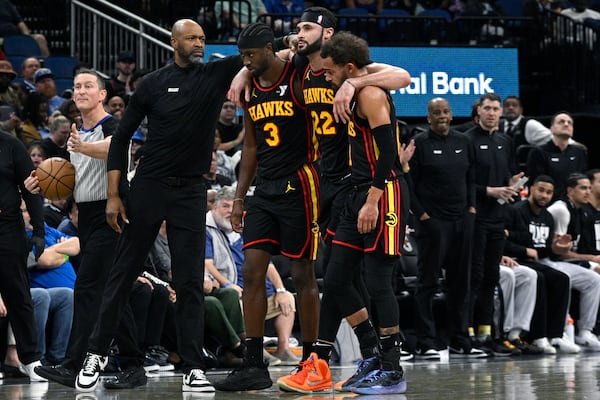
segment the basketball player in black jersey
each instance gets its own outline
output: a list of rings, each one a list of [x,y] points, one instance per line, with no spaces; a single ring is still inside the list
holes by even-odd
[[[319,293],[314,274],[313,262],[316,257],[319,229],[317,222],[318,214],[318,176],[314,167],[315,153],[311,132],[306,123],[304,107],[300,95],[300,79],[293,65],[277,57],[274,52],[274,37],[271,28],[264,24],[256,23],[250,25],[241,32],[237,43],[244,64],[253,77],[249,100],[245,108],[245,137],[240,164],[240,173],[231,218],[233,229],[242,233],[242,214],[246,213],[243,224],[245,262],[242,268],[245,286],[243,294],[243,302],[247,336],[246,341],[248,351],[242,368],[234,371],[224,380],[215,384],[216,389],[225,391],[256,390],[270,387],[272,383],[262,355],[265,312],[267,307],[264,281],[269,260],[273,254],[281,254],[291,259],[292,275],[297,290],[299,315],[302,331],[303,351],[308,352],[316,339],[319,310]],[[246,197],[247,190],[256,176],[256,189],[253,196]]]

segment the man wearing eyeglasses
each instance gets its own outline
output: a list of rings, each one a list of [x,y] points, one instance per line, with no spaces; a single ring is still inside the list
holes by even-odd
[[[530,182],[534,181],[536,177],[543,174],[551,176],[555,182],[555,189],[553,201],[562,198],[566,193],[566,182],[569,175],[576,172],[583,173],[587,170],[588,162],[587,150],[583,146],[570,144],[570,140],[573,136],[574,125],[572,116],[567,112],[562,111],[552,116],[550,129],[552,136],[551,140],[547,143],[531,150],[528,156],[526,171]]]

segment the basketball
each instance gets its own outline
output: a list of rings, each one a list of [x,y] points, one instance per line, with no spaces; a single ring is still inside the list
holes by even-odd
[[[44,197],[51,200],[61,200],[66,199],[72,195],[75,184],[75,171],[74,167],[69,161],[59,157],[53,157],[45,160],[40,164],[36,170],[36,175],[39,180],[40,194]]]

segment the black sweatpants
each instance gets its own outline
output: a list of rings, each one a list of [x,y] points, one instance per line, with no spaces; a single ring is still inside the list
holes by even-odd
[[[128,301],[132,285],[143,269],[143,264],[153,243],[163,220],[167,221],[167,233],[171,252],[172,280],[173,287],[177,294],[176,318],[178,349],[184,363],[183,368],[185,373],[194,368],[204,368],[202,349],[204,342],[204,300],[203,289],[205,238],[206,201],[206,188],[204,182],[175,178],[171,179],[149,178],[136,176],[131,183],[126,213],[130,224],[125,225],[116,247],[114,265],[110,272],[104,292],[98,321],[90,339],[89,351],[103,355],[107,354],[112,339],[115,335],[122,310]]]
[[[417,285],[415,293],[415,299],[417,315],[417,331],[418,343],[425,348],[434,348],[436,336],[436,331],[433,314],[433,301],[434,295],[438,289],[438,284],[443,267],[446,272],[445,277],[447,294],[446,299],[446,313],[449,336],[466,336],[470,285],[470,270],[473,234],[474,214],[466,213],[464,217],[454,221],[431,218],[425,221],[415,221],[415,235],[418,252],[418,260]]]

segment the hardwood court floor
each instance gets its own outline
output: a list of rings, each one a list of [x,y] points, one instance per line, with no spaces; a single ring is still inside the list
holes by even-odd
[[[30,384],[24,379],[11,379],[0,381],[0,400],[35,399],[62,400],[136,400],[145,399],[168,400],[174,399],[183,400],[204,399],[227,400],[268,400],[272,399],[293,400],[326,399],[345,400],[354,397],[361,400],[381,400],[385,399],[404,400],[421,400],[442,399],[446,400],[483,399],[545,400],[600,399],[598,380],[600,373],[600,353],[585,353],[578,355],[541,356],[537,357],[526,356],[507,358],[496,358],[474,361],[451,360],[447,363],[420,361],[403,363],[409,387],[405,395],[383,396],[357,396],[350,393],[307,395],[280,392],[276,385],[267,390],[252,392],[240,392],[232,393],[218,392],[213,395],[205,395],[181,392],[181,373],[165,373],[150,376],[147,386],[130,390],[109,391],[102,388],[93,393],[83,394],[55,383],[44,383]],[[332,366],[333,381],[344,379],[354,373],[354,365]],[[274,381],[280,376],[289,373],[291,367],[273,367],[269,370]],[[209,380],[219,380],[226,376],[227,371],[208,371]]]

